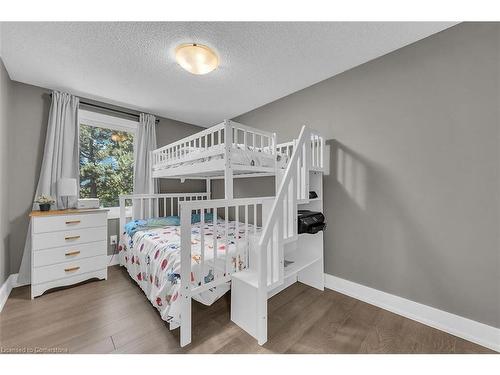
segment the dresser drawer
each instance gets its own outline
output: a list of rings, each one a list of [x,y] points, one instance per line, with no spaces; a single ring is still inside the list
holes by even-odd
[[[62,279],[67,277],[71,277],[89,272],[107,268],[107,257],[105,254],[100,256],[94,257],[72,261],[62,263],[53,265],[35,268],[33,271],[32,280],[32,284],[39,284],[54,280]]]
[[[87,243],[86,244],[74,245],[49,249],[41,250],[33,252],[33,265],[35,268],[65,262],[79,260],[85,258],[108,254],[107,253],[107,244],[105,240],[102,241]]]
[[[107,212],[99,212],[97,213],[81,214],[48,216],[42,217],[36,217],[33,219],[32,226],[33,233],[40,233],[88,228],[102,226],[106,226]]]
[[[97,228],[88,228],[76,230],[67,230],[63,231],[33,234],[32,239],[32,249],[35,251],[48,248],[72,246],[102,240],[106,240],[107,234],[107,227],[99,227]]]

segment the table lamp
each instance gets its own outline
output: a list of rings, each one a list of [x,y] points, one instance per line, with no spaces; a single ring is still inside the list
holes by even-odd
[[[66,204],[64,208],[65,209],[69,209],[69,197],[72,197],[77,196],[77,182],[75,178],[61,178],[57,183],[57,190],[58,196],[65,197],[66,197]]]

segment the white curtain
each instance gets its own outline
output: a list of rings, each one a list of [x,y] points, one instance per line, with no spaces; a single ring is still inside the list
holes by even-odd
[[[50,109],[43,157],[40,175],[35,195],[35,198],[40,195],[49,195],[56,200],[56,204],[54,208],[64,208],[63,199],[58,193],[57,188],[57,181],[62,178],[74,178],[78,180],[79,173],[78,118],[79,98],[66,93],[54,91],[52,94],[52,100]],[[31,228],[29,228],[18,278],[19,283],[30,283],[31,255],[31,245],[30,236]],[[70,197],[69,202],[69,207],[75,207],[77,197]],[[32,208],[37,209],[36,205]]]
[[[134,179],[133,184],[134,194],[151,194],[157,192],[157,182],[152,177],[150,154],[157,147],[156,138],[155,123],[156,119],[153,115],[141,113],[137,130],[134,142]]]

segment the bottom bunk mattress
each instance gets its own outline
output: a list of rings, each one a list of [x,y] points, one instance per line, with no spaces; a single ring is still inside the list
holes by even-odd
[[[158,310],[163,320],[168,321],[180,322],[180,303],[181,245],[180,226],[175,225],[123,233],[120,240],[119,251],[120,264],[126,267],[130,276],[141,288],[149,300]],[[202,280],[207,283],[218,277],[223,277],[226,261],[226,251],[229,251],[230,261],[230,271],[233,272],[245,269],[248,249],[248,240],[245,236],[244,224],[239,223],[237,232],[237,221],[228,221],[228,234],[225,233],[226,226],[224,220],[217,220],[215,227],[212,222],[204,223],[204,253],[205,267],[201,268],[201,232],[200,223],[192,224],[191,247],[191,282],[193,286],[200,286]],[[191,297],[204,305],[210,305],[227,292],[230,288],[230,283],[224,283]],[[217,247],[214,260],[214,234],[217,239]],[[248,233],[253,233],[253,226],[248,224]],[[226,237],[228,248],[226,250]]]

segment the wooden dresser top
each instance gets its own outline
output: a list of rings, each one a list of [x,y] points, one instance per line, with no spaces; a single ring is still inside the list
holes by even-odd
[[[43,217],[50,216],[67,215],[80,214],[93,213],[106,212],[110,210],[106,209],[98,208],[100,209],[75,209],[57,210],[41,211],[37,210],[33,211],[28,215],[31,217]]]

